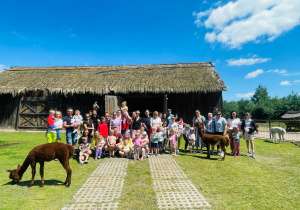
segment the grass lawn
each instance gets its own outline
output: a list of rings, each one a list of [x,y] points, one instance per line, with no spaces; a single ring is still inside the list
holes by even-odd
[[[206,154],[193,154],[181,152],[180,157],[173,157],[197,188],[209,201],[214,209],[300,209],[300,154],[300,146],[287,142],[283,144],[274,144],[264,140],[255,140],[256,160],[249,157],[237,157],[227,156],[225,162],[219,161],[219,156],[214,156],[209,160],[205,158]],[[34,133],[16,132],[12,133],[0,132],[0,163],[1,167],[0,190],[1,203],[0,209],[58,209],[71,202],[73,196],[101,161],[90,160],[88,165],[79,165],[75,159],[70,159],[70,165],[73,171],[71,188],[66,188],[61,184],[65,181],[66,173],[60,163],[54,161],[45,163],[45,188],[40,188],[39,164],[38,164],[35,184],[32,188],[27,188],[31,178],[31,171],[29,167],[19,184],[13,185],[8,177],[7,169],[15,169],[17,165],[22,163],[30,150],[35,146],[47,142],[42,133]],[[122,196],[119,202],[120,209],[157,209],[155,193],[148,160],[134,162],[129,160]],[[241,153],[246,154],[245,140],[241,141]],[[1,146],[8,143],[20,143],[10,146]]]

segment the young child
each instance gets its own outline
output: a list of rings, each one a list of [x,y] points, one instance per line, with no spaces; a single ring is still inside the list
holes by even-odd
[[[163,152],[167,151],[166,150],[166,147],[168,139],[168,132],[167,121],[163,121],[163,136],[164,140],[163,147]]]
[[[129,160],[131,157],[131,150],[128,139],[125,139],[123,143],[123,147],[122,152],[124,152],[124,153]]]
[[[157,129],[155,126],[152,130],[152,133],[150,137],[151,145],[151,155],[154,154],[153,151],[155,152],[156,157],[158,154],[157,152],[158,144],[159,137],[157,133]]]
[[[109,136],[108,137],[107,142],[109,149],[109,156],[115,158],[114,154],[116,142],[116,136],[114,136],[114,130],[110,130],[109,132]]]
[[[76,131],[78,135],[77,136],[78,140],[80,138],[79,133],[80,135],[80,131],[79,127],[81,124],[83,120],[82,115],[81,117],[80,112],[81,111],[77,110],[76,109],[75,114],[72,119],[71,122],[72,123],[75,125],[73,133],[76,133]]]
[[[195,133],[194,128],[191,128],[190,131],[189,135],[188,133],[189,145],[190,153],[196,153],[194,152],[195,138]]]
[[[140,138],[140,134],[138,131],[135,135],[135,138],[132,140],[134,145],[134,160],[140,160],[139,156],[140,154],[141,147],[143,143],[142,139]]]
[[[102,149],[105,144],[104,138],[99,134],[97,137],[98,137],[96,145],[94,146],[95,148],[95,159],[96,161],[98,157],[100,159],[102,155]]]
[[[128,115],[128,110],[127,103],[128,102],[124,101],[123,100],[121,110],[122,112],[126,112],[126,115]]]
[[[82,142],[79,146],[80,153],[79,154],[79,162],[80,164],[87,163],[88,163],[88,157],[89,157],[88,153],[87,153],[90,148],[90,144],[88,142],[87,144],[87,139],[86,137],[82,137]]]
[[[179,123],[178,121],[179,127],[179,129],[183,129],[184,121],[183,123],[183,118],[179,118]]]
[[[56,126],[54,125],[56,118],[55,120],[54,114],[55,116],[55,111],[53,110],[49,110],[49,115],[47,119],[47,129],[45,138],[46,136],[47,138],[47,133],[48,133],[50,129],[56,128]],[[60,134],[60,129],[57,129],[56,131],[57,137],[57,139],[61,141]]]
[[[177,137],[176,130],[174,129],[172,129],[170,133],[170,138],[169,136],[171,150],[171,154],[176,156],[177,155],[176,153],[176,149]]]
[[[233,151],[235,158],[237,154],[239,157],[240,155],[239,149],[240,145],[240,134],[237,127],[233,127],[233,132],[232,134],[234,146],[234,153]]]
[[[148,144],[149,146],[149,141],[147,132],[144,131],[142,134],[142,137],[141,138],[143,142],[141,149],[142,149],[142,158],[147,158],[149,153],[149,149]]]
[[[164,135],[163,131],[164,131],[163,127],[159,127],[159,132],[157,132],[157,136],[159,137],[158,140],[158,149],[161,155],[163,153],[164,143]]]

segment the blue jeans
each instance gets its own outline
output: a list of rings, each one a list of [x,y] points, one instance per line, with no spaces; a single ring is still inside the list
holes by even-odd
[[[77,141],[77,132],[73,133],[73,129],[72,131],[66,131],[66,144],[71,145],[72,142],[72,145],[76,145]]]
[[[56,128],[56,126],[54,125],[46,127],[48,128],[46,134],[48,133],[50,129]],[[60,138],[60,129],[57,129],[56,132],[58,138]]]
[[[187,137],[183,134],[183,137],[185,141],[185,150],[186,150],[189,143],[189,141]]]

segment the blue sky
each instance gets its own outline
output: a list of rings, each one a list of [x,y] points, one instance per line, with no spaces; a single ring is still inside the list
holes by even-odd
[[[213,63],[229,90],[223,93],[224,100],[238,100],[242,97],[249,99],[259,84],[267,86],[270,96],[284,97],[293,91],[300,94],[300,44],[299,40],[300,30],[300,1],[290,0],[258,0],[212,1],[208,0],[174,1],[159,1],[153,0],[148,2],[138,1],[54,1],[47,2],[39,1],[17,1],[0,3],[0,70],[15,66],[48,66],[50,61],[51,66],[66,65],[121,65],[148,64],[198,62],[210,61],[214,58]]]

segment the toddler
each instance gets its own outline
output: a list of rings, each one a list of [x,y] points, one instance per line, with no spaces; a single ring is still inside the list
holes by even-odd
[[[190,131],[189,135],[188,133],[189,145],[190,153],[194,153],[195,138],[195,133],[194,128],[191,128]]]
[[[75,114],[71,120],[71,123],[75,125],[73,133],[76,133],[77,131],[78,136],[77,134],[77,138],[81,137],[79,136],[80,132],[79,131],[79,127],[81,124],[81,123],[83,120],[82,115],[81,117],[80,112],[81,111],[77,110],[76,109]]]
[[[82,142],[79,146],[80,153],[79,154],[79,163],[82,164],[84,163],[88,163],[88,157],[89,159],[88,150],[90,149],[90,145],[91,144],[87,143],[87,139],[86,137],[82,137]]]
[[[170,133],[170,138],[169,136],[171,150],[171,154],[176,156],[177,155],[176,152],[176,147],[177,137],[176,130],[174,129],[172,129]]]
[[[183,123],[183,118],[179,118],[179,123],[178,121],[179,127],[179,129],[183,129],[184,121]]]
[[[233,151],[235,158],[237,154],[239,157],[240,155],[239,149],[240,145],[240,134],[237,127],[233,127],[233,132],[232,134],[234,146],[234,153]]]
[[[125,140],[124,140],[122,152],[124,152],[124,153],[129,160],[131,157],[131,150],[128,139],[127,139]]]
[[[128,111],[127,102],[125,101],[122,102],[121,111],[126,113],[126,115],[128,115]]]
[[[152,156],[154,150],[156,156],[159,154],[157,153],[158,143],[159,137],[157,133],[157,128],[155,127],[152,129],[152,133],[150,137],[151,145],[151,154]]]
[[[141,149],[142,147],[142,158],[147,158],[149,153],[149,146],[148,148],[149,141],[147,132],[144,131],[142,134],[141,140],[142,138],[143,143]]]
[[[135,138],[132,140],[134,145],[134,160],[140,160],[139,156],[140,154],[141,147],[143,143],[142,139],[140,138],[140,134],[138,131],[135,135]]]
[[[164,135],[163,131],[164,131],[163,127],[159,127],[159,132],[157,132],[158,140],[158,148],[161,155],[163,152],[164,144],[163,146],[164,140]]]
[[[163,152],[165,152],[168,138],[167,139],[168,135],[168,132],[167,121],[163,121],[163,136],[164,140],[163,147]]]
[[[101,158],[102,154],[102,149],[105,144],[104,138],[99,134],[98,137],[96,145],[94,146],[95,148],[95,160],[97,160],[97,158]]]
[[[47,129],[45,138],[46,136],[47,138],[47,133],[48,133],[50,129],[56,128],[56,126],[54,124],[56,120],[57,119],[53,116],[55,115],[55,111],[53,110],[49,110],[49,115],[47,119]],[[60,134],[60,129],[58,129],[56,130],[57,138],[57,139],[61,141]]]
[[[109,156],[115,158],[114,154],[116,143],[116,137],[112,134],[114,134],[114,131],[112,130],[109,131],[109,135],[107,141],[107,142],[109,149]]]

